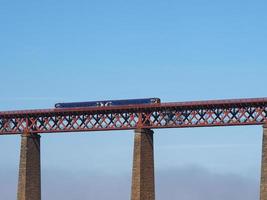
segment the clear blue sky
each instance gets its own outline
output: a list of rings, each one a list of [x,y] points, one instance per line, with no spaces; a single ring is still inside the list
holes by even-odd
[[[262,0],[250,1],[246,0],[202,1],[193,0],[169,1],[103,1],[22,1],[0,0],[0,67],[1,71],[0,88],[0,110],[43,108],[51,108],[56,102],[67,101],[82,101],[91,100],[154,97],[159,97],[164,101],[181,101],[231,98],[266,97],[267,51],[267,2]],[[255,181],[257,187],[260,171],[261,127],[250,127],[155,130],[155,162],[157,174],[162,174],[163,179],[158,175],[158,180],[164,179],[162,171],[192,168],[211,174],[224,175],[230,174]],[[42,135],[42,167],[47,176],[43,176],[43,195],[52,194],[48,177],[55,177],[58,173],[71,174],[73,179],[88,175],[100,176],[104,174],[118,178],[131,176],[133,132],[129,131],[122,132],[108,132],[68,134]],[[13,174],[9,187],[0,179],[0,184],[11,190],[12,195],[6,194],[5,200],[14,199],[16,188],[16,176],[19,158],[19,136],[0,138],[1,174]],[[158,190],[158,196],[164,196],[167,190]],[[100,188],[93,184],[92,189],[96,191]],[[126,181],[125,184],[129,191],[130,183]],[[73,199],[70,193],[65,199]],[[180,200],[191,200],[188,196]],[[44,199],[54,199],[51,197],[44,196]],[[158,181],[158,189],[162,182]],[[53,181],[60,186],[60,182]],[[206,196],[202,199],[209,200]]]

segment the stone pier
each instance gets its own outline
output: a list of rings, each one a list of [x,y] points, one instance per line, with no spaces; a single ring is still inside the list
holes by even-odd
[[[154,162],[153,139],[153,131],[149,129],[135,129],[134,148],[133,162],[132,177],[131,200],[155,200],[155,196],[154,173]]]
[[[40,136],[37,134],[23,133],[21,136],[21,149],[20,154],[19,175],[17,195],[17,200],[41,200],[41,182],[40,159]]]
[[[263,131],[262,148],[262,157],[261,174],[261,179],[260,196],[260,200],[267,200],[267,125],[266,123],[263,127]]]

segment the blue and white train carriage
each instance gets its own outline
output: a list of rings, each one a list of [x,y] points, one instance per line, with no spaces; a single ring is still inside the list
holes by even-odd
[[[98,107],[117,106],[131,105],[148,104],[156,104],[160,103],[160,99],[158,98],[145,98],[141,99],[136,99],[118,100],[110,100],[98,101],[80,102],[61,103],[56,103],[55,106],[57,108],[68,108],[87,107]]]

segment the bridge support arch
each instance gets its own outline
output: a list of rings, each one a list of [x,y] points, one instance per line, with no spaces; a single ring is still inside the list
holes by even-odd
[[[24,133],[21,136],[21,146],[20,155],[19,174],[18,185],[17,196],[17,200],[41,200],[41,172],[40,167],[41,169],[40,160],[40,135],[36,134]]]
[[[153,136],[153,131],[149,129],[135,129],[134,144],[133,162],[132,177],[131,200],[155,200],[155,194],[154,171],[154,159]]]

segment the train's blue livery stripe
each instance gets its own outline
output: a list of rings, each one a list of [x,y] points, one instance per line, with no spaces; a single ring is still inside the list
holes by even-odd
[[[55,107],[58,108],[65,108],[84,107],[94,107],[113,106],[117,106],[130,105],[143,104],[147,104],[160,103],[160,99],[158,98],[145,98],[141,99],[137,99],[119,100],[110,100],[98,101],[80,102],[61,103],[59,103],[55,104]]]

